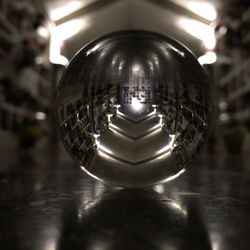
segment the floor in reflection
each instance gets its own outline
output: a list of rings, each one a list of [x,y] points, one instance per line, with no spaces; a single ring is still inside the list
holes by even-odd
[[[66,249],[85,250],[148,249],[152,250],[193,249],[214,250],[237,249],[250,250],[249,234],[250,228],[250,175],[249,156],[243,155],[224,156],[216,155],[203,155],[196,159],[192,167],[178,179],[168,183],[141,190],[134,190],[116,189],[88,177],[80,168],[76,167],[60,148],[48,145],[39,151],[30,155],[10,153],[1,155],[0,182],[0,240],[2,249],[20,249],[57,250]],[[12,155],[12,161],[6,161]]]

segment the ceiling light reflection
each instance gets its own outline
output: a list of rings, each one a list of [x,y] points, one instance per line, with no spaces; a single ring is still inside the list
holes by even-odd
[[[139,101],[141,100],[137,100],[139,99],[135,97],[135,99],[133,96],[131,104],[133,109],[136,111],[140,111],[143,107],[144,105]]]
[[[50,62],[56,64],[66,65],[68,63],[68,59],[62,55],[61,54],[61,47],[63,46],[63,42],[71,37],[75,35],[81,30],[86,27],[87,23],[84,19],[75,19],[57,26],[51,27],[50,51]]]
[[[214,28],[201,22],[187,18],[180,18],[178,24],[180,27],[193,36],[197,38],[203,42],[206,48],[211,50],[215,48],[216,42]]]
[[[165,146],[159,150],[158,149],[157,154],[160,154],[171,149],[173,146],[174,141],[175,139],[175,135],[169,135],[169,136],[171,139],[169,143]]]
[[[52,31],[56,36],[60,37],[60,40],[63,41],[75,35],[81,30],[87,26],[87,23],[85,19],[76,19],[64,23],[54,27],[54,28]]]
[[[187,8],[191,10],[193,12],[206,19],[210,21],[214,21],[217,17],[217,12],[215,6],[211,3],[206,2],[192,1],[187,1]]]
[[[101,46],[100,44],[99,44],[95,46],[91,49],[86,52],[86,54],[87,56],[92,53],[99,49]]]
[[[84,3],[82,2],[84,1],[70,1],[67,3],[65,2],[62,7],[58,8],[55,9],[50,11],[49,15],[51,19],[51,20],[56,21],[74,12],[82,7]]]
[[[140,70],[140,66],[138,65],[134,65],[132,68],[133,73],[134,72],[138,72]]]

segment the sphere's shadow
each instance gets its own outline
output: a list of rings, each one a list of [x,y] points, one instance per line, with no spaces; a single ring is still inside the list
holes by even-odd
[[[208,234],[200,217],[195,203],[191,204],[185,207],[173,200],[164,198],[154,191],[136,190],[121,190],[110,193],[106,193],[78,207],[78,211],[74,210],[73,214],[68,214],[64,219],[60,239],[58,243],[58,249],[75,249],[84,250],[89,249],[94,250],[141,249],[145,250],[178,249],[196,249],[211,250],[211,246]]]

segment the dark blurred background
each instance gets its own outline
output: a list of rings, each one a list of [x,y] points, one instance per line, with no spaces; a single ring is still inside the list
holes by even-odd
[[[9,154],[13,147],[22,150],[34,150],[49,139],[56,140],[56,133],[53,123],[53,97],[60,74],[67,63],[81,47],[96,38],[114,31],[129,29],[142,29],[154,31],[173,37],[188,47],[205,67],[215,88],[218,111],[215,127],[206,150],[212,153],[248,152],[250,113],[249,107],[250,93],[249,81],[250,19],[249,1],[238,1],[234,0],[220,1],[206,0],[208,1],[180,0],[167,1],[163,0],[126,1],[103,0],[99,1],[89,0],[70,1],[66,0],[31,1],[17,0],[11,1],[1,0],[0,11],[0,130],[1,151],[6,150]],[[9,142],[7,146],[5,140]]]
[[[247,209],[250,203],[250,170],[249,162],[250,138],[250,0],[89,0],[0,0],[0,205],[0,248],[7,249],[74,249],[130,249],[250,249],[250,243],[246,233],[250,230],[250,214]],[[174,182],[156,186],[150,191],[131,195],[125,191],[121,192],[92,179],[78,169],[61,146],[58,138],[53,114],[54,104],[54,95],[58,81],[67,63],[80,48],[94,39],[111,32],[128,29],[143,29],[157,32],[174,38],[190,49],[204,67],[214,86],[217,110],[214,127],[208,143],[200,152],[187,174]],[[150,230],[154,231],[154,239],[150,240],[146,236]],[[95,198],[103,193],[111,193],[111,197]],[[120,218],[119,227],[115,222],[116,216]],[[168,204],[164,209],[162,201]],[[167,232],[168,224],[172,233]],[[155,210],[150,208],[151,201]],[[129,203],[136,204],[130,208]],[[141,203],[135,198],[140,197]],[[163,221],[167,227],[162,226]]]

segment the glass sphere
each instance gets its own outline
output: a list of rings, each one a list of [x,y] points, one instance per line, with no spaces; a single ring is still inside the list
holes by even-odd
[[[198,148],[207,137],[211,123],[211,116],[213,111],[211,86],[203,69],[189,50],[176,41],[162,35],[151,32],[134,30],[117,32],[105,36],[90,43],[79,51],[68,65],[60,81],[57,92],[56,109],[57,123],[62,141],[66,149],[83,170],[96,178],[117,186],[128,187],[140,187],[171,180],[183,173],[190,164]]]

